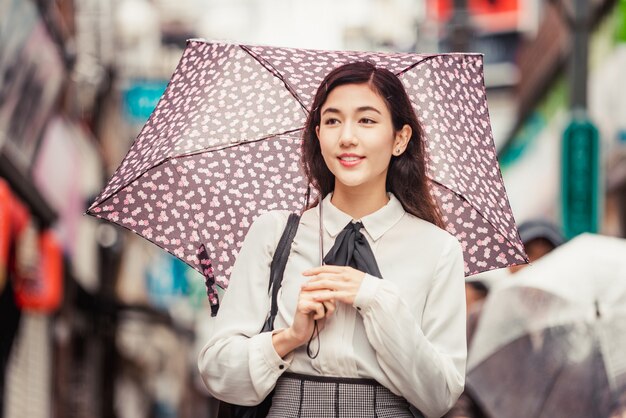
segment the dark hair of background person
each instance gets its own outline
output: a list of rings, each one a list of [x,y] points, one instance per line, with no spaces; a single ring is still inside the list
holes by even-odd
[[[325,164],[316,133],[316,127],[320,125],[321,117],[321,109],[331,91],[338,86],[349,84],[367,84],[383,98],[391,114],[394,130],[399,131],[405,124],[412,128],[412,135],[405,151],[399,156],[392,156],[386,179],[386,190],[393,193],[400,202],[406,212],[443,228],[444,224],[437,206],[429,191],[425,158],[424,131],[414,111],[409,98],[400,80],[389,70],[377,67],[369,62],[355,62],[338,67],[328,74],[318,88],[303,132],[302,149],[302,160],[304,171],[311,185],[319,192],[322,199],[334,190],[335,177]],[[319,200],[315,200],[309,207],[315,206]]]

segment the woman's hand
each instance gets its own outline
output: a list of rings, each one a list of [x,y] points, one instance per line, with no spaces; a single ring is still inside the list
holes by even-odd
[[[334,302],[329,300],[324,302],[314,300],[319,297],[319,292],[313,292],[301,290],[296,311],[292,325],[288,330],[295,339],[302,345],[308,342],[312,335],[314,328],[314,321],[318,320],[318,331],[322,330],[325,324],[327,318],[331,316],[335,310],[335,306]]]
[[[362,282],[365,276],[364,272],[357,270],[351,267],[326,265],[305,271],[303,275],[310,278],[308,282],[302,285],[302,290],[309,292],[314,295],[314,300],[318,302],[339,301],[349,305],[353,304]]]
[[[277,353],[282,357],[297,348],[307,343],[310,339],[314,331],[314,325],[316,319],[319,333],[323,329],[327,319],[335,312],[335,304],[332,300],[320,301],[315,300],[320,296],[320,292],[301,290],[299,297],[293,322],[290,327],[277,333],[272,336],[272,341]]]

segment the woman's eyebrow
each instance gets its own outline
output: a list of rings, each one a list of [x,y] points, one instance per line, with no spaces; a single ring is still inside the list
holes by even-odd
[[[381,114],[381,112],[379,110],[374,107],[370,106],[363,106],[358,108],[357,107],[357,112],[369,111],[373,111],[379,114]]]
[[[372,111],[377,112],[375,113],[382,114],[379,110],[374,107],[370,106],[361,106],[356,109],[357,112]],[[329,107],[331,108],[326,108],[322,113],[322,115],[328,113],[332,113],[341,114],[341,111],[335,108]]]
[[[326,108],[322,113],[322,115],[328,113],[334,113],[339,114],[341,113],[338,109],[330,107],[331,108]]]

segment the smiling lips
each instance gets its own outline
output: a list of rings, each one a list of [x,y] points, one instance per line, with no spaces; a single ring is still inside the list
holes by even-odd
[[[360,156],[355,154],[343,154],[338,157],[339,161],[343,166],[348,167],[352,167],[358,165],[365,157]]]

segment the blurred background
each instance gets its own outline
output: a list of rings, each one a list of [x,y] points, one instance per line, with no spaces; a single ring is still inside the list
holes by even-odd
[[[471,51],[483,53],[490,115],[502,172],[517,223],[539,218],[553,222],[567,238],[588,231],[626,238],[626,0],[55,0],[0,0],[0,415],[6,417],[210,417],[211,404],[197,375],[196,355],[206,337],[209,314],[202,276],[147,241],[83,214],[122,159],[163,92],[189,38],[229,40],[233,42],[309,48],[421,52]],[[569,148],[561,146],[569,138],[581,139]]]

